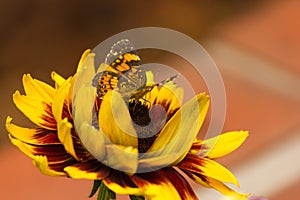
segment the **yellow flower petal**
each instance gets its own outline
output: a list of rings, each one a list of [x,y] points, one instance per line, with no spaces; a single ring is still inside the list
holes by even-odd
[[[170,154],[177,154],[182,156],[174,157],[174,162],[178,163],[182,160],[188,151],[194,139],[197,135],[200,128],[205,118],[208,109],[209,101],[209,97],[204,93],[199,95],[198,95],[190,100],[178,111],[174,115],[167,123],[164,127],[154,143],[146,155],[147,158],[157,156],[162,156]]]
[[[79,168],[71,166],[69,166],[63,169],[68,173],[68,174],[71,178],[78,179],[83,179],[96,180],[100,179],[98,177],[98,173],[94,172],[89,172],[81,170]]]
[[[6,120],[6,130],[15,138],[17,138],[25,142],[31,142],[36,143],[34,138],[33,137],[36,133],[35,129],[33,129],[23,128],[15,125],[10,122],[12,122],[12,118],[8,116]]]
[[[169,154],[167,155],[156,157],[143,158],[143,157],[138,160],[139,166],[140,169],[141,167],[142,172],[145,171],[157,168],[159,169],[160,168],[168,166],[169,164],[174,162],[174,157],[178,157],[181,155],[179,154]]]
[[[84,162],[80,162],[80,163],[69,166],[64,168],[64,172],[65,170],[71,178],[78,179],[82,179],[97,180],[102,179],[108,176],[110,171],[110,169],[98,161],[94,159],[90,160],[88,160]]]
[[[145,100],[152,105],[158,104],[163,106],[166,112],[167,116],[169,116],[179,109],[182,103],[183,97],[184,92],[182,88],[177,87],[172,81],[168,82],[164,85],[158,90],[158,89],[155,82],[154,81],[153,73],[150,71],[146,71],[147,85],[147,86],[151,86],[155,85],[150,92],[145,94],[141,99],[138,100],[142,101]]]
[[[178,177],[175,177],[170,174],[167,175],[159,171],[153,171],[155,172],[144,173],[146,174],[141,174],[137,176],[133,176],[132,179],[139,187],[144,188],[143,194],[147,199],[152,200],[165,200],[170,199],[175,200],[179,200],[183,199],[180,196],[179,192],[176,187],[180,188],[180,186],[179,185],[175,185],[177,180],[179,182]],[[174,184],[170,181],[174,180]],[[182,187],[185,185],[181,185]]]
[[[166,183],[168,184],[154,185],[150,185],[150,184],[146,186],[146,192],[143,194],[150,200],[164,200],[168,199],[177,200],[181,200],[181,199],[178,193],[174,187],[170,184]]]
[[[132,121],[127,107],[120,93],[114,91],[109,92],[105,95],[101,104],[99,115],[99,122],[100,126],[105,134],[111,142],[111,143],[124,146],[131,146],[137,148],[138,144],[136,132],[132,124]]]
[[[163,191],[167,193],[173,191],[173,186],[181,198],[180,199],[194,200],[198,200],[198,198],[186,178],[184,177],[178,172],[173,168],[164,168],[154,172],[152,172],[148,173],[148,178],[151,176],[155,183],[159,183],[159,181],[155,181],[158,179],[162,179],[162,182],[169,182],[168,186],[172,184],[172,187],[170,191],[168,187],[162,190]],[[155,172],[159,176],[157,177],[155,176]],[[170,198],[165,198],[168,199]]]
[[[130,177],[122,172],[118,171],[112,171],[108,178],[103,179],[103,183],[111,190],[118,194],[123,194],[138,195],[136,196],[143,195],[145,192],[145,188],[140,188],[136,186],[133,182]]]
[[[33,162],[34,165],[39,168],[42,174],[50,176],[65,176],[66,174],[62,172],[58,172],[53,170],[49,168],[48,163],[47,157],[45,156],[35,156]]]
[[[136,172],[138,165],[138,149],[130,146],[125,146],[110,144],[112,145],[106,145],[106,150],[107,156],[106,154],[106,159],[103,163],[117,170],[125,172],[129,174],[133,174]]]
[[[77,71],[78,73],[81,69],[81,68],[83,65],[85,61],[88,56],[88,54],[89,56],[91,51],[92,50],[88,49],[86,50],[85,50],[81,57],[78,65]]]
[[[93,119],[97,119],[96,113],[94,109],[95,96],[96,92],[96,88],[92,87],[91,82],[92,79],[95,74],[94,67],[94,61],[95,53],[90,53],[90,50],[86,50],[83,54],[78,67],[77,72],[71,81],[71,85],[69,95],[69,101],[72,101],[73,105],[73,116],[75,128],[79,131],[82,124],[85,123],[92,125],[93,123]],[[78,131],[79,137],[84,137],[85,133]]]
[[[146,71],[145,76],[146,74],[146,80],[147,84],[151,84],[149,85],[155,84],[154,80],[154,76],[152,72],[153,71]]]
[[[72,89],[72,93],[75,95],[76,95],[79,89],[83,86],[91,85],[91,82],[95,74],[95,69],[94,62],[95,54],[93,53],[86,53],[89,51],[86,51],[82,57],[78,66],[77,71],[73,78],[74,78],[74,81]]]
[[[192,173],[187,173],[190,178],[191,178],[198,183],[206,187],[215,189],[227,197],[231,197],[237,200],[247,200],[247,197],[251,194],[244,194],[237,192],[230,188],[226,185],[220,181],[217,180],[209,177],[205,177],[205,180],[200,178],[196,175]]]
[[[153,86],[153,89],[143,97],[144,98],[139,100],[142,101],[144,100],[142,99],[148,100],[146,101],[150,102],[150,105],[154,105],[154,103],[158,95],[159,91],[156,85],[154,88]]]
[[[134,174],[133,176],[128,176],[122,172],[118,171],[112,171],[109,177],[108,177],[103,180],[105,184],[108,188],[116,193],[121,194],[127,194],[139,196],[143,196],[150,200],[166,200],[164,199],[180,200],[185,199],[196,200],[198,199],[196,195],[187,180],[174,169],[172,168],[166,168],[155,171],[150,171],[152,172]]]
[[[72,108],[71,107],[73,103],[73,93],[74,85],[76,82],[77,74],[76,74],[72,77],[71,78],[70,85],[67,98],[66,99],[67,102],[65,103],[69,106],[68,107]]]
[[[158,90],[157,86],[154,86],[150,92],[145,95],[145,96],[138,100],[143,101],[143,99],[147,100],[147,102],[150,102],[150,105],[153,105],[155,100],[156,100],[158,93],[159,90]],[[152,72],[153,71],[146,71],[146,85],[148,86],[152,86],[156,84],[154,81],[154,76]]]
[[[206,158],[202,158],[203,166],[199,166],[199,168],[202,172],[203,175],[213,178],[222,182],[232,183],[239,187],[239,184],[237,180],[233,174],[227,169],[218,163],[212,160]]]
[[[91,125],[93,124],[93,118],[96,118],[96,114],[94,110],[94,104],[96,89],[89,85],[82,85],[77,92],[76,96],[74,98],[74,111],[73,109],[74,117],[74,124],[76,129],[80,131],[80,127],[83,123],[87,123]],[[83,133],[79,131],[79,133],[78,131],[79,137],[84,137],[84,135],[89,133]]]
[[[235,185],[239,186],[238,182],[233,174],[227,169],[218,163],[214,161],[207,158],[203,158],[196,155],[190,154],[188,154],[184,160],[180,163],[178,165],[179,168],[200,174],[206,177],[210,177],[220,181],[222,182],[226,182],[235,184]]]
[[[213,159],[221,157],[230,153],[236,149],[244,142],[248,135],[248,131],[234,131],[232,132],[224,133],[216,137],[211,138],[202,142],[203,145],[204,143],[205,149],[201,150],[200,154],[206,157],[212,158]]]
[[[69,78],[61,84],[62,85],[58,88],[53,101],[52,108],[53,115],[57,122],[57,131],[58,137],[61,142],[68,153],[78,160],[78,158],[75,151],[72,137],[71,130],[73,126],[68,120],[67,118],[62,119],[63,115],[65,100],[68,96],[71,78]]]
[[[139,196],[144,196],[150,200],[165,200],[170,199],[174,200],[189,199],[197,199],[195,195],[191,190],[188,185],[184,185],[187,183],[182,181],[182,179],[177,179],[179,178],[177,174],[171,174],[167,172],[172,169],[166,169],[166,173],[163,171],[156,171],[134,175],[129,177],[125,174],[121,172],[117,171],[112,172],[109,177],[105,178],[103,181],[106,186],[111,190],[118,194],[127,194]],[[186,191],[178,191],[181,188]],[[182,198],[179,193],[181,192]]]
[[[53,100],[52,107],[52,112],[54,117],[57,122],[60,122],[62,119],[62,115],[64,108],[65,100],[67,97],[69,90],[70,85],[70,81],[71,79],[69,78],[61,84],[61,85],[57,90],[55,94],[55,96]]]
[[[54,71],[51,73],[51,77],[52,79],[55,83],[55,87],[57,88],[62,85],[65,81],[65,79],[61,76],[55,72]]]
[[[245,200],[249,199],[247,197],[251,194],[243,194],[235,191],[227,186],[223,183],[217,180],[213,179],[208,179],[209,185],[214,188],[227,197],[229,197],[238,200]]]
[[[64,147],[66,151],[76,159],[79,160],[77,156],[74,148],[73,141],[72,137],[71,130],[73,126],[70,122],[69,123],[66,117],[65,119],[61,120],[58,124],[58,137]]]
[[[52,98],[54,95],[55,89],[50,86],[42,82],[32,78],[29,74],[25,75],[24,73],[22,80],[24,88],[26,95],[35,98],[42,99],[47,103],[49,104],[52,100]]]
[[[13,144],[19,148],[22,152],[31,158],[34,158],[35,156],[35,154],[34,147],[25,143],[24,143],[21,141],[15,138],[11,135],[9,135],[9,138],[12,143]]]
[[[155,103],[165,105],[166,109],[167,108],[166,112],[169,113],[171,113],[180,108],[180,107],[182,103],[184,93],[183,88],[178,87],[174,84],[166,84],[160,89],[157,95],[157,98]]]
[[[48,144],[59,144],[59,141],[54,137],[56,137],[53,133],[49,132],[49,134],[45,135],[44,133],[46,132],[41,132],[41,130],[37,129],[20,127],[12,123],[12,119],[11,117],[7,117],[6,122],[6,129],[13,137],[26,143],[39,145]]]
[[[41,99],[21,95],[19,91],[16,91],[13,95],[13,100],[18,109],[27,117],[34,123],[39,126],[50,130],[55,130],[56,128],[55,123],[57,123],[53,120],[52,122],[53,117],[50,113],[51,113],[51,109],[50,105],[48,105]]]
[[[79,131],[82,133],[87,133],[83,136],[81,137],[81,141],[82,143],[93,156],[94,157],[99,161],[103,161],[105,159],[106,153],[104,138],[104,133],[100,130],[95,129],[93,126],[85,122],[81,125],[81,126]]]
[[[49,164],[52,165],[54,171],[58,172],[62,172],[60,167],[63,167],[70,164],[70,163],[74,163],[73,157],[67,153],[61,144],[32,144],[26,143],[16,138],[9,134],[9,138],[14,145],[18,147],[21,151],[31,158],[33,158],[33,159],[37,156],[43,155],[44,156],[49,157]]]
[[[51,97],[53,97],[55,93],[55,89],[51,86],[47,84],[46,83],[41,81],[37,79],[33,79],[34,82],[37,86],[38,84],[38,87],[42,88],[42,90],[46,93],[43,95]],[[45,97],[47,98],[49,97]]]

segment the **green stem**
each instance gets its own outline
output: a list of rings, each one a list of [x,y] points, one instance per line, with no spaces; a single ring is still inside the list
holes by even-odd
[[[100,185],[102,181],[100,180],[94,180],[94,182],[92,190],[89,196],[89,198],[93,197],[97,191],[100,186]]]
[[[146,199],[142,196],[139,196],[129,195],[130,199],[133,200],[144,200]]]
[[[115,200],[116,198],[116,194],[108,188],[107,188],[103,182],[102,181],[99,188],[97,200]]]

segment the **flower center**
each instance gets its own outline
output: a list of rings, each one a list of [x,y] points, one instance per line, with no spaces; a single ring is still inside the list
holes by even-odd
[[[165,110],[162,106],[157,104],[150,106],[149,107],[148,102],[142,102],[139,100],[132,100],[129,104],[129,112],[133,122],[134,122],[133,125],[136,130],[138,138],[138,151],[141,153],[145,153],[151,146],[154,142],[157,136],[164,125],[166,121],[166,114]]]

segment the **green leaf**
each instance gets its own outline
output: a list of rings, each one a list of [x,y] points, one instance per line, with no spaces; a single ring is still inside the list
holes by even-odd
[[[89,198],[93,197],[94,195],[97,191],[100,186],[100,185],[102,182],[102,180],[94,180],[93,187],[91,192],[89,196]]]
[[[142,196],[139,196],[129,195],[130,199],[133,200],[143,200],[146,199]]]
[[[102,181],[99,188],[97,200],[115,200],[116,198],[116,194],[108,188],[107,188],[103,182]]]

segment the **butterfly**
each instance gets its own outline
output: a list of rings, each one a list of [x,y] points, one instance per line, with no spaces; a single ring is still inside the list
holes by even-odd
[[[140,58],[131,42],[127,39],[122,39],[114,44],[111,48],[105,59],[105,64],[107,65],[105,69],[95,75],[93,79],[93,86],[97,87],[96,93],[98,98],[102,99],[108,91],[111,91],[115,89],[121,94],[125,101],[130,102],[139,102],[142,98],[147,102],[143,97],[150,92],[156,86],[162,85],[175,79],[177,75],[169,78],[157,84],[146,84],[146,72],[142,65],[141,59]]]
[[[96,93],[98,98],[103,98],[106,93],[111,90],[118,89],[118,92],[122,94],[125,99],[130,99],[132,92],[146,84],[146,78],[145,71],[141,65],[141,60],[134,48],[131,42],[127,39],[122,39],[116,43],[112,46],[110,51],[107,55],[105,59],[105,63],[107,66],[105,69],[97,74],[96,75],[93,80],[93,86],[97,87]]]

